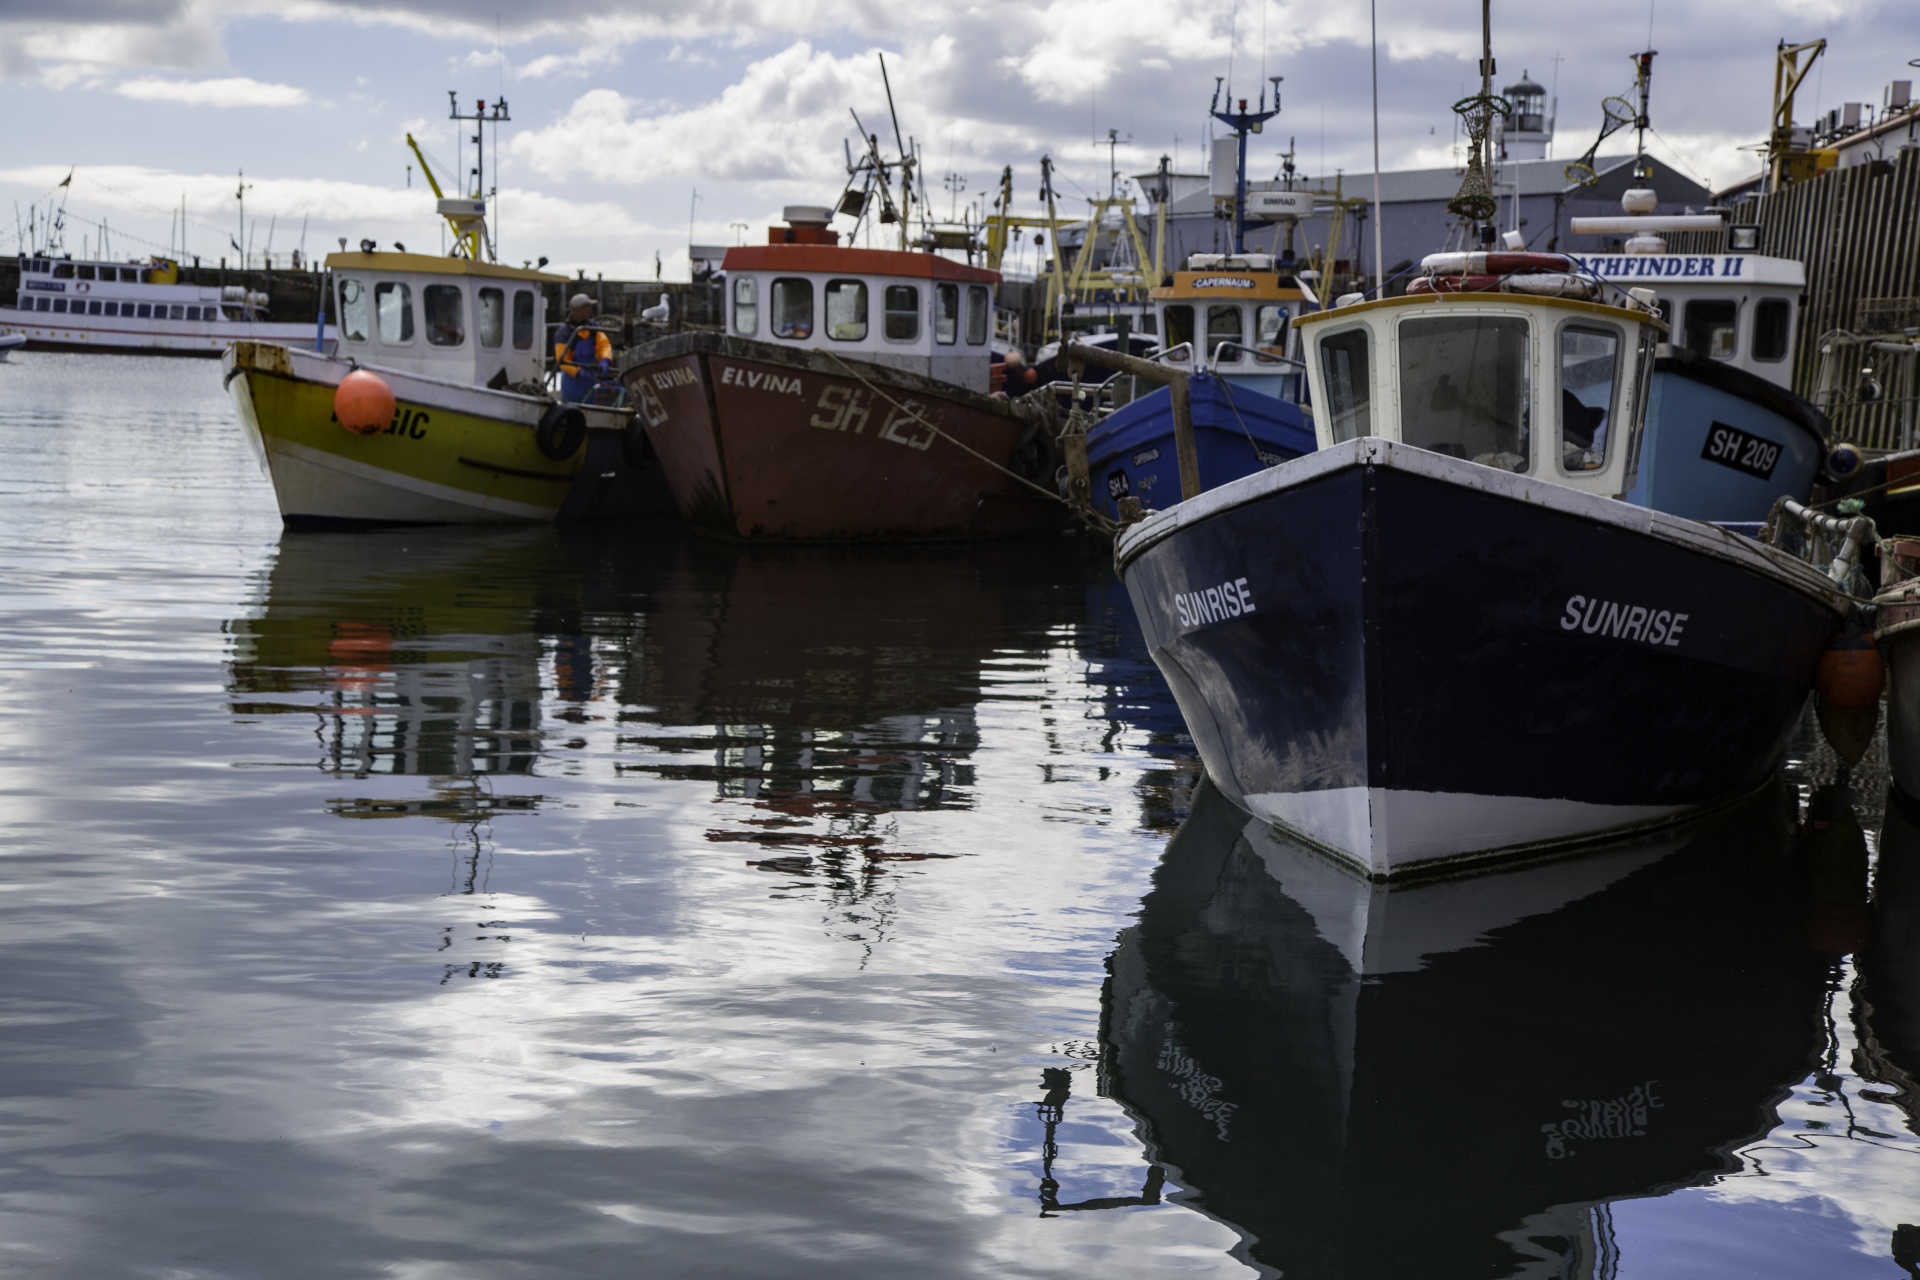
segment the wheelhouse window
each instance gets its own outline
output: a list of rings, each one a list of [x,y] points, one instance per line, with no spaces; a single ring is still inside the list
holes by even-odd
[[[1284,355],[1288,320],[1288,313],[1285,307],[1274,305],[1263,305],[1256,308],[1255,323],[1255,345],[1265,353],[1273,355]]]
[[[758,322],[757,283],[755,277],[743,276],[733,280],[733,330],[736,335],[751,337],[757,333]]]
[[[1244,342],[1242,307],[1236,304],[1215,304],[1208,307],[1206,348],[1210,356],[1217,351],[1222,343],[1231,343],[1234,347],[1218,356],[1220,363],[1237,362],[1241,357],[1240,347]]]
[[[934,338],[937,344],[950,345],[957,342],[959,333],[959,289],[957,285],[943,283],[935,286]]]
[[[118,267],[119,283],[142,283],[142,270],[136,267]]]
[[[75,277],[75,264],[68,262],[56,262],[53,267],[52,276],[57,279],[71,279]]]
[[[1792,302],[1786,298],[1769,297],[1759,300],[1755,310],[1751,351],[1755,361],[1776,362],[1786,358],[1790,344],[1792,320]]]
[[[967,341],[970,345],[983,345],[987,343],[990,327],[991,297],[985,286],[970,286],[968,290]]]
[[[810,338],[813,331],[813,283],[805,278],[775,278],[771,287],[772,330],[775,337],[798,340]]]
[[[883,334],[888,340],[902,342],[918,341],[920,333],[920,308],[918,287],[913,285],[891,285],[886,288],[883,297],[884,309]]]
[[[380,342],[391,345],[410,343],[415,335],[410,286],[397,282],[380,282],[374,288],[374,307]]]
[[[1526,471],[1529,464],[1529,400],[1528,321],[1522,317],[1454,315],[1403,319],[1398,329],[1401,433],[1406,444],[1516,473]]]
[[[1332,440],[1336,443],[1372,434],[1370,407],[1371,383],[1371,334],[1363,326],[1328,335],[1318,344]],[[1169,307],[1169,320],[1175,308]]]
[[[364,283],[357,279],[344,277],[340,280],[337,313],[343,338],[352,341],[366,341],[368,334],[368,301]]]
[[[1736,341],[1737,303],[1729,299],[1698,299],[1686,303],[1683,319],[1684,330],[1683,343],[1686,349],[1701,357],[1724,360],[1732,359],[1737,353]]]
[[[869,325],[868,314],[868,290],[865,282],[849,279],[829,280],[825,287],[825,321],[829,338],[838,341],[862,341],[867,337]]]
[[[1190,358],[1190,352],[1174,352],[1174,348],[1185,346],[1190,348],[1195,339],[1194,316],[1193,306],[1186,304],[1175,304],[1164,307],[1165,336],[1163,347],[1169,354],[1167,358],[1175,362],[1184,362]]]
[[[1599,470],[1605,465],[1612,438],[1612,426],[1617,390],[1621,337],[1616,329],[1568,325],[1561,329],[1559,371],[1562,466],[1569,473]]]
[[[77,275],[80,280],[92,280],[96,279],[96,267],[90,264],[80,264],[77,269]]]
[[[505,318],[505,295],[501,288],[483,287],[477,291],[477,326],[480,345],[484,348],[497,349],[504,344]]]
[[[463,345],[465,340],[464,297],[462,288],[456,285],[432,284],[422,290],[428,342],[433,346],[456,347]]]
[[[515,292],[513,310],[513,347],[518,350],[529,350],[533,345],[535,329],[535,294],[530,290],[522,289]]]

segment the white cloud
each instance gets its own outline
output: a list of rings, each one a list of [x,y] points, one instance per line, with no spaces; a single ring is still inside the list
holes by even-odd
[[[841,179],[840,137],[852,131],[847,107],[867,108],[875,128],[885,103],[876,101],[878,87],[872,52],[840,57],[815,49],[804,40],[752,64],[715,99],[689,108],[652,115],[638,114],[645,108],[612,89],[592,89],[577,99],[565,117],[546,128],[518,134],[510,143],[511,155],[545,176],[557,178],[580,172],[602,181],[633,185],[668,178],[701,178],[714,181],[838,183]],[[939,74],[941,67],[922,67],[921,74]]]
[[[244,77],[186,81],[147,76],[124,81],[115,87],[117,94],[138,100],[226,108],[251,107],[281,107],[304,105],[309,99],[307,92],[295,86],[262,82]]]

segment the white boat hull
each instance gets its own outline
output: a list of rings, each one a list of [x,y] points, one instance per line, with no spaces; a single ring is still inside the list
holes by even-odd
[[[0,328],[22,336],[26,349],[131,354],[184,355],[218,357],[234,341],[252,340],[313,349],[317,331],[314,323],[275,323],[222,320],[162,320],[24,311],[14,308],[0,308]],[[335,347],[335,334],[329,325],[322,340],[327,352]]]

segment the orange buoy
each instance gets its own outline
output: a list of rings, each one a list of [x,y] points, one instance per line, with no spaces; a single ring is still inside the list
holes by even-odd
[[[1842,636],[1834,641],[1821,656],[1816,667],[1815,688],[1823,701],[1833,707],[1845,710],[1857,710],[1877,705],[1884,683],[1884,666],[1878,650],[1870,638],[1855,636]]]
[[[378,375],[363,369],[355,369],[345,375],[336,389],[333,406],[335,419],[347,430],[359,436],[384,431],[393,421],[396,410],[395,397],[389,384]]]

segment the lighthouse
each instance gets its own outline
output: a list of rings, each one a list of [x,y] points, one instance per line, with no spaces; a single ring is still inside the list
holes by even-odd
[[[1552,136],[1551,123],[1547,116],[1547,91],[1523,71],[1522,79],[1503,88],[1502,95],[1513,105],[1512,113],[1498,127],[1498,154],[1501,159],[1511,161],[1544,159]]]

